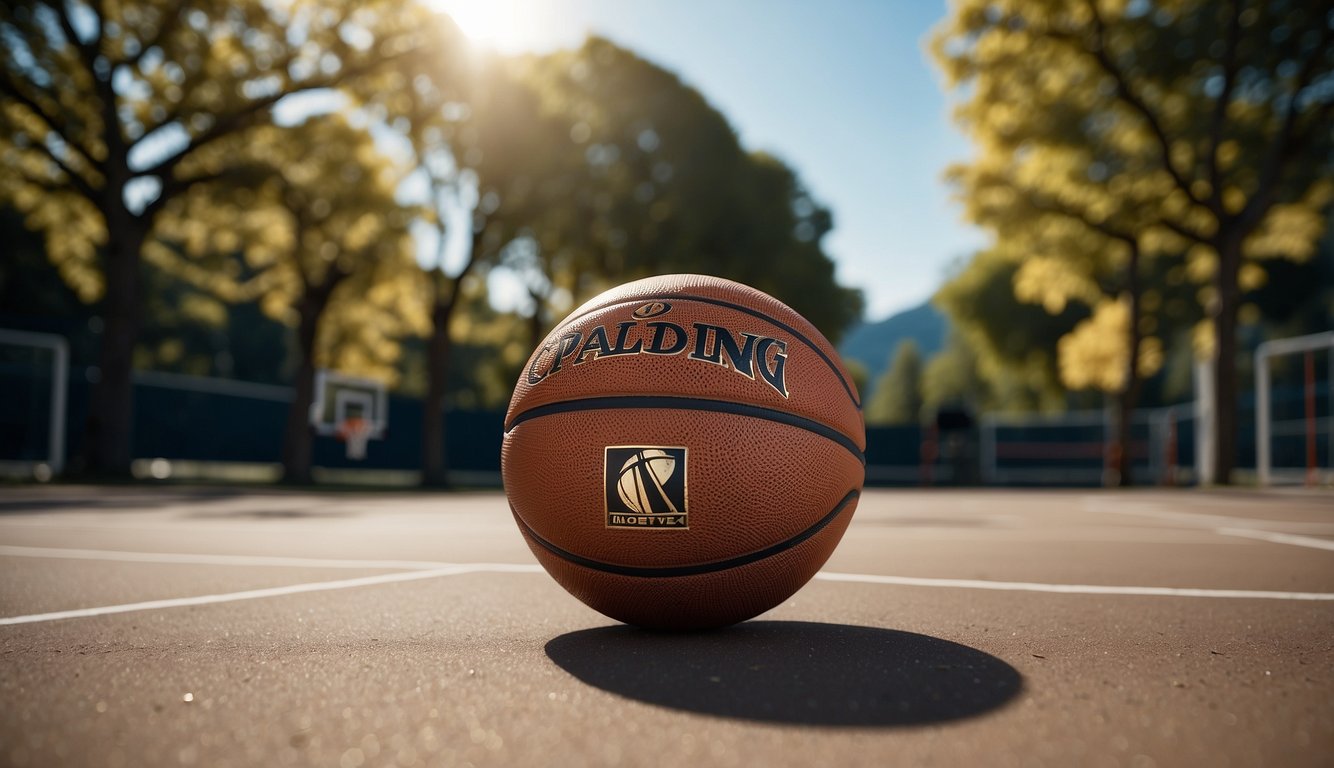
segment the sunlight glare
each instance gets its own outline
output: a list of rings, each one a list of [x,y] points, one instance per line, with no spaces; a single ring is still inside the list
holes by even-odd
[[[553,27],[557,27],[555,13],[559,3],[552,0],[432,0],[432,5],[449,15],[468,39],[477,46],[508,54],[547,48],[558,42],[552,38]]]

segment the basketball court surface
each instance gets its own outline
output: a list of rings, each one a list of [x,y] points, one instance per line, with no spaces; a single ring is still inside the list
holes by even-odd
[[[443,494],[71,486],[4,489],[0,512],[0,766],[644,766],[853,765],[1328,766],[1334,752],[1334,498],[1319,491],[866,491],[843,542],[815,581],[761,618],[726,630],[675,636],[626,628],[593,612],[562,590],[534,563],[499,492]]]

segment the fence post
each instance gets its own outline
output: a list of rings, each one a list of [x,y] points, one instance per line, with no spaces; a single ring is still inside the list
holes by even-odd
[[[1257,477],[1259,486],[1268,487],[1271,482],[1270,389],[1270,373],[1266,346],[1262,344],[1257,348],[1255,355],[1256,441]]]
[[[936,423],[932,423],[921,430],[921,437],[919,443],[919,482],[924,487],[931,487],[933,483],[933,470],[936,459],[940,456],[939,445],[939,428]],[[960,479],[955,478],[956,485]]]
[[[1197,485],[1202,487],[1214,484],[1214,457],[1217,449],[1213,417],[1216,404],[1212,372],[1215,364],[1212,359],[1196,360],[1194,371],[1195,409],[1196,422],[1195,427],[1195,470]]]
[[[985,484],[994,484],[997,476],[996,467],[996,422],[993,416],[985,416],[981,421],[979,432],[979,449],[982,478]]]
[[[1315,394],[1314,350],[1307,350],[1304,354],[1304,372],[1305,376],[1304,391],[1306,442],[1306,464],[1305,485],[1313,488],[1317,483],[1316,419]]]
[[[1165,456],[1165,473],[1164,484],[1170,487],[1176,485],[1177,477],[1178,453],[1178,428],[1175,409],[1169,408],[1166,413],[1167,425],[1167,433],[1166,444],[1164,448]]]

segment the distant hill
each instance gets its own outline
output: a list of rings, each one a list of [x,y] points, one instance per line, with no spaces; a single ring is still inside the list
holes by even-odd
[[[942,348],[948,328],[948,318],[927,302],[919,306],[893,315],[884,320],[856,325],[848,331],[839,347],[839,353],[845,357],[859,360],[867,367],[872,384],[888,368],[899,343],[904,339],[913,339],[916,343],[924,361],[928,359]]]

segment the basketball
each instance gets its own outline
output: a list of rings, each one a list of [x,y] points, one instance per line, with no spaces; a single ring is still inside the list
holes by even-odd
[[[865,433],[858,392],[832,345],[798,313],[765,293],[732,281],[702,275],[667,275],[632,282],[594,297],[559,323],[532,354],[520,375],[505,420],[501,471],[512,514],[531,551],[556,582],[590,607],[616,620],[653,629],[684,630],[719,627],[745,620],[777,606],[803,586],[829,558],[851,520],[864,480]]]

